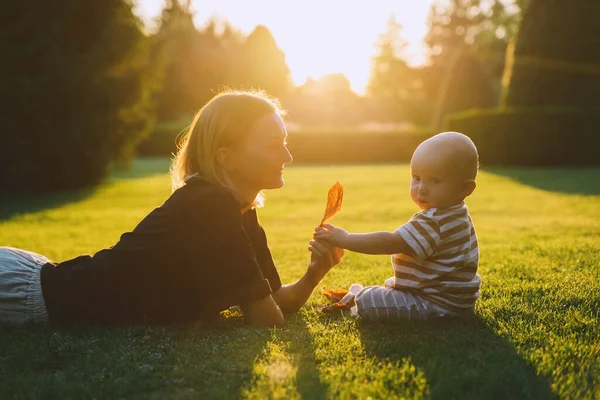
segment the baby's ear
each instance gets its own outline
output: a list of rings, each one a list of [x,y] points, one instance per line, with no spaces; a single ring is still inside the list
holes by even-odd
[[[474,179],[470,179],[463,181],[461,193],[461,196],[466,198],[467,197],[472,194],[476,187],[476,183]]]

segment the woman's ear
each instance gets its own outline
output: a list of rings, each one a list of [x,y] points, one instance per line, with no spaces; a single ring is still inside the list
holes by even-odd
[[[466,198],[467,197],[472,194],[476,187],[476,183],[474,179],[469,179],[464,181],[462,185],[461,196]]]
[[[221,167],[222,168],[226,170],[231,170],[233,166],[232,161],[233,163],[233,158],[231,154],[230,148],[226,147],[221,147],[217,149],[215,156],[216,161]]]

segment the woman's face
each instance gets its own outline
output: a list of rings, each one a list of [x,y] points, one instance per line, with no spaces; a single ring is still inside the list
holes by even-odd
[[[236,185],[241,185],[247,189],[259,191],[265,189],[273,189],[282,187],[284,183],[283,176],[284,165],[291,163],[293,159],[287,148],[287,134],[283,120],[276,112],[262,117],[252,125],[246,137],[241,141],[230,148],[228,154],[227,172]]]

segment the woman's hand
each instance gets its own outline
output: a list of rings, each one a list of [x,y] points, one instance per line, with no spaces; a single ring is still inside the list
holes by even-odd
[[[338,247],[314,240],[311,240],[308,248],[311,253],[311,261],[308,267],[307,274],[310,275],[315,285],[326,275],[333,266],[338,264],[344,254],[344,250]]]
[[[271,295],[281,310],[286,311],[294,311],[299,309],[304,305],[319,282],[332,267],[339,263],[344,253],[343,249],[315,240],[311,240],[308,247],[311,253],[311,260],[305,275],[297,281],[290,284],[284,285]]]
[[[314,235],[315,239],[341,248],[347,248],[346,240],[348,236],[348,232],[341,228],[338,228],[332,225],[328,224],[324,224],[323,227],[319,226],[316,229]]]

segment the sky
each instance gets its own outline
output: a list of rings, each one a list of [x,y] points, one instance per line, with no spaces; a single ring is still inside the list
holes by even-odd
[[[347,76],[354,91],[363,95],[367,84],[378,35],[385,31],[391,13],[402,26],[401,35],[409,44],[406,51],[412,65],[418,65],[424,61],[426,48],[422,42],[427,30],[426,20],[432,0],[278,0],[192,0],[196,26],[201,29],[212,16],[227,21],[247,35],[258,24],[268,26],[278,45],[282,49],[296,85],[302,85],[309,76],[315,79],[331,73],[342,73]],[[150,29],[156,26],[156,20],[165,4],[165,0],[137,0],[136,12]]]

